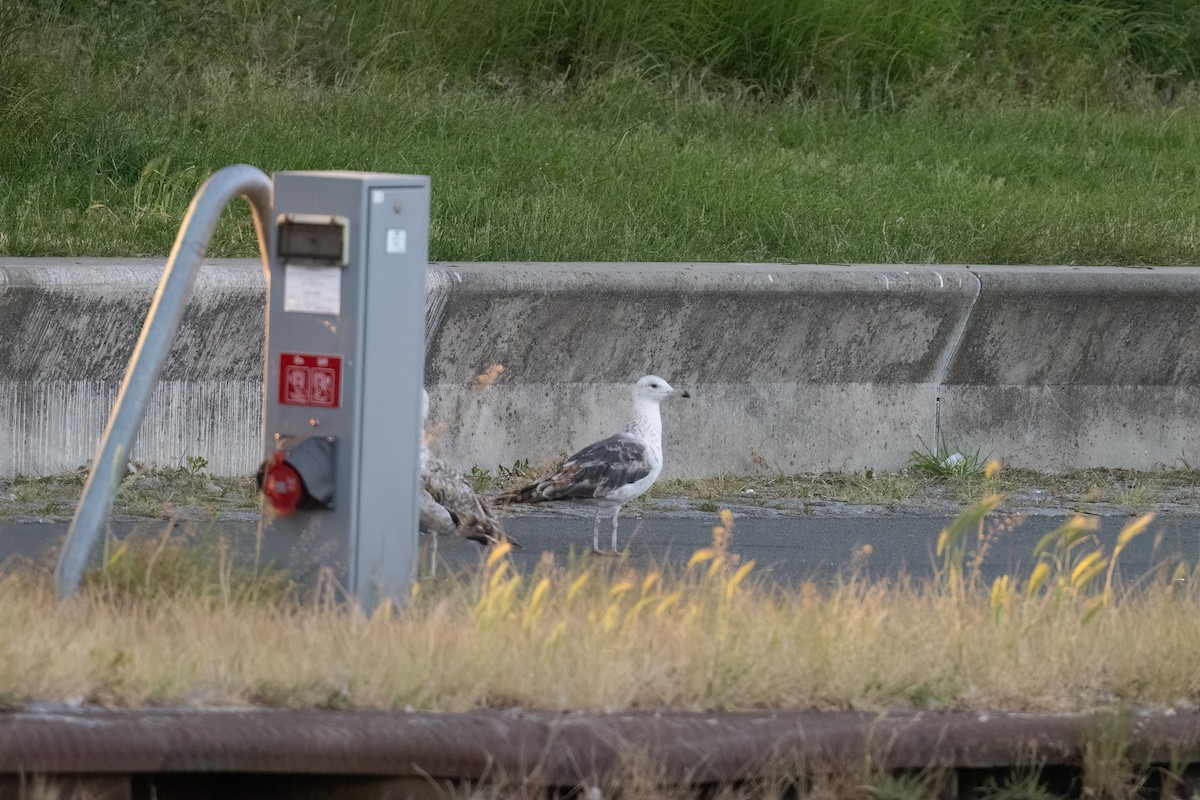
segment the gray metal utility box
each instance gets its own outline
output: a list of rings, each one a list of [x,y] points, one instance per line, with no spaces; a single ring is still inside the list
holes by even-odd
[[[407,595],[416,566],[421,386],[423,381],[425,321],[424,289],[428,255],[429,178],[421,176],[344,172],[283,172],[274,174],[273,207],[268,235],[269,258],[266,378],[264,400],[264,461],[258,477],[264,493],[262,530],[264,551],[288,554],[291,570],[312,582],[319,575],[371,608],[384,597]]]

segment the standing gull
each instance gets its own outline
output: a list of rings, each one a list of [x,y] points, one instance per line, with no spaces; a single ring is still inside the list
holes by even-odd
[[[533,503],[562,500],[598,506],[593,533],[593,551],[598,554],[617,555],[617,528],[621,505],[645,493],[660,475],[663,464],[661,415],[659,403],[670,396],[691,397],[686,391],[675,390],[668,382],[658,376],[648,375],[637,381],[633,388],[633,417],[624,431],[589,445],[570,457],[557,473],[499,497],[498,503]],[[612,508],[612,551],[606,552],[599,549],[599,531],[601,516],[605,508]]]
[[[420,457],[420,531],[431,536],[431,571],[436,571],[437,549],[437,536],[444,534],[456,534],[485,546],[507,541],[516,547],[521,546],[506,535],[489,508],[481,500],[466,479],[428,451],[422,430]],[[428,411],[428,395],[423,389],[422,421],[423,427]]]

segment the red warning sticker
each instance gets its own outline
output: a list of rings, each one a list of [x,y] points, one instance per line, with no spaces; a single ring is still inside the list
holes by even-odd
[[[282,353],[280,364],[279,402],[283,404],[329,408],[336,408],[340,405],[341,357],[336,356],[289,353]]]

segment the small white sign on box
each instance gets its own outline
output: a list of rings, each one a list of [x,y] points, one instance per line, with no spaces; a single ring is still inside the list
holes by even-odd
[[[328,315],[340,315],[340,305],[342,269],[337,267],[313,267],[288,264],[285,269],[284,311]]]
[[[404,254],[406,251],[406,229],[388,229],[386,233],[386,252],[389,254]]]

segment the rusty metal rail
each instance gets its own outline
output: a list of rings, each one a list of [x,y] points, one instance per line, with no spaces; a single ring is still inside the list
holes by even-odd
[[[48,709],[0,714],[0,775],[96,776],[247,775],[372,777],[421,782],[474,782],[501,776],[539,787],[573,787],[600,782],[634,758],[654,765],[665,783],[676,785],[716,784],[750,780],[780,766],[799,771],[833,765],[857,765],[881,772],[942,767],[950,769],[993,769],[1032,764],[1078,766],[1087,742],[1118,742],[1125,757],[1138,764],[1184,764],[1200,761],[1200,714],[1062,715],[919,713],[872,714],[777,711],[716,714],[664,712],[606,714],[505,711],[458,714],[289,710],[149,710],[137,711]]]

